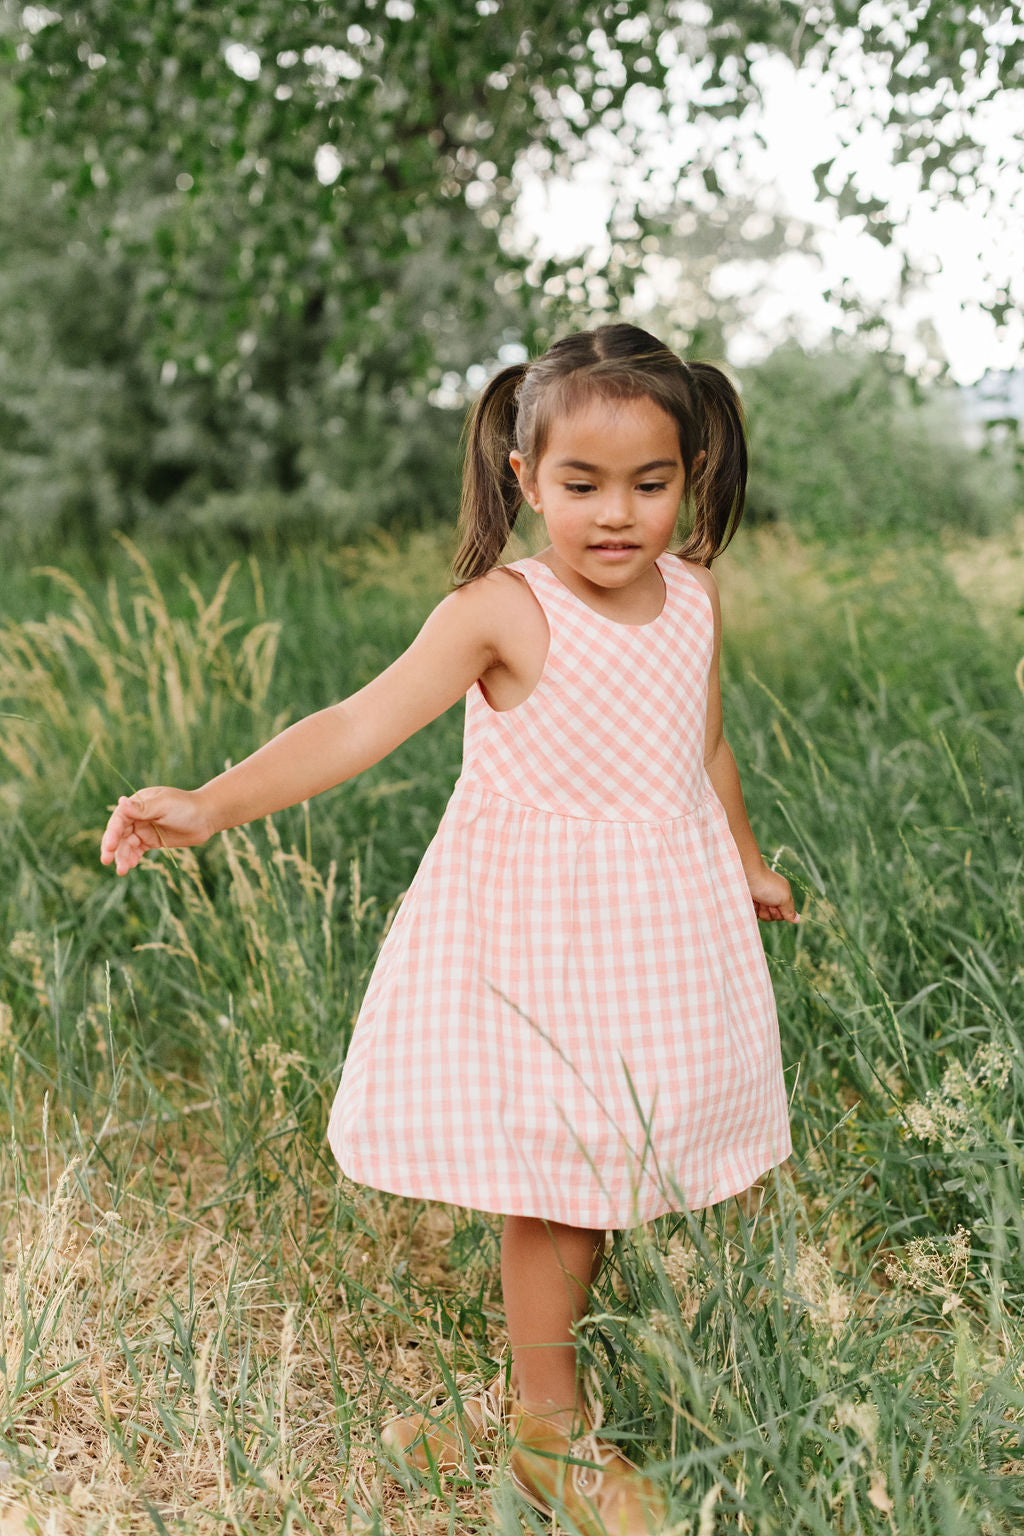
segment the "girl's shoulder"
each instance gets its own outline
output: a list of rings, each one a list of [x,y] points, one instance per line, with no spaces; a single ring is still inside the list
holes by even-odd
[[[503,604],[522,605],[524,601],[529,602],[532,595],[531,587],[523,573],[507,565],[498,565],[464,583],[462,590],[476,592],[478,601],[485,603],[493,601]]]
[[[698,581],[710,598],[713,606],[717,606],[718,598],[718,584],[710,568],[698,562],[673,555],[679,565]]]
[[[484,627],[490,648],[498,663],[515,671],[521,664],[520,651],[547,642],[547,623],[542,606],[523,573],[504,565],[494,567],[458,587],[464,605],[468,604],[477,622]]]
[[[475,587],[481,595],[480,601],[496,603],[505,615],[541,608],[531,584],[524,572],[515,569],[510,565],[505,564],[495,566],[465,585]]]
[[[699,581],[706,591],[710,594],[718,591],[716,579],[709,568],[695,561],[684,558],[672,551],[673,557],[677,563]]]
[[[464,603],[484,606],[493,601],[503,601],[507,598],[515,599],[515,594],[531,591],[529,585],[521,573],[508,566],[503,565],[492,567],[486,571],[462,582],[452,590],[461,596]]]

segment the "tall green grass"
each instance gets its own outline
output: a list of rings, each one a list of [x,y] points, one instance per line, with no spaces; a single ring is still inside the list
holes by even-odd
[[[459,773],[462,715],[458,707],[353,783],[260,825],[223,834],[207,849],[152,860],[123,882],[98,865],[98,836],[116,793],[146,782],[195,783],[243,756],[281,724],[357,688],[398,654],[444,589],[446,548],[423,537],[185,574],[129,548],[114,553],[111,575],[24,574],[8,588],[0,648],[0,1093],[4,1282],[0,1329],[0,1464],[3,1530],[187,1532],[321,1530],[505,1533],[547,1529],[488,1464],[463,1481],[384,1477],[373,1426],[395,1408],[497,1369],[502,1342],[496,1217],[392,1198],[342,1181],[323,1142],[327,1110],[374,954]],[[740,538],[722,561],[725,720],[760,845],[794,883],[802,924],[761,926],[775,986],[793,1119],[794,1158],[745,1199],[617,1235],[580,1342],[603,1393],[607,1431],[667,1482],[680,1532],[1011,1533],[1024,1515],[1024,1416],[1020,1021],[1024,991],[1021,896],[1024,700],[1014,675],[1024,636],[1012,607],[1001,631],[982,623],[941,549],[860,544],[831,552],[767,534]]]

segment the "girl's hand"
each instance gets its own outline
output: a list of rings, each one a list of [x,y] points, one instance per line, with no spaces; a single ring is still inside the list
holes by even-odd
[[[147,852],[153,849],[195,846],[205,842],[210,833],[197,792],[165,787],[146,787],[130,797],[121,796],[110,818],[102,839],[100,857],[103,864],[114,863],[117,875],[123,875],[136,866]]]
[[[784,876],[764,865],[760,869],[747,875],[747,881],[754,904],[757,917],[761,920],[784,920],[795,923],[799,921],[789,883]]]

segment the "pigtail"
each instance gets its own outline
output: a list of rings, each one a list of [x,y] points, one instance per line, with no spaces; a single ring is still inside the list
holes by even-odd
[[[708,362],[693,362],[686,365],[688,379],[695,389],[700,405],[701,435],[705,458],[693,473],[691,487],[694,518],[692,530],[678,553],[682,557],[709,567],[713,559],[726,547],[739,525],[744,510],[748,463],[743,407],[737,390],[723,370]]]
[[[463,536],[452,563],[452,582],[455,587],[463,585],[497,565],[513,528],[523,495],[508,458],[515,443],[519,393],[528,365],[522,362],[502,370],[489,381],[477,401],[467,422],[459,528]]]

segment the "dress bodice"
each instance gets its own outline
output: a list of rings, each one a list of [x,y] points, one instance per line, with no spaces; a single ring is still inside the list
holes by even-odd
[[[527,579],[547,618],[550,640],[542,675],[527,700],[509,709],[494,710],[476,681],[466,695],[462,782],[551,813],[596,820],[661,821],[687,814],[713,793],[704,763],[708,679],[713,647],[713,617],[710,601],[701,584],[674,555],[663,553],[656,562],[666,585],[662,613],[645,624],[625,624],[597,612],[570,590],[543,561],[531,556],[509,563]]]

